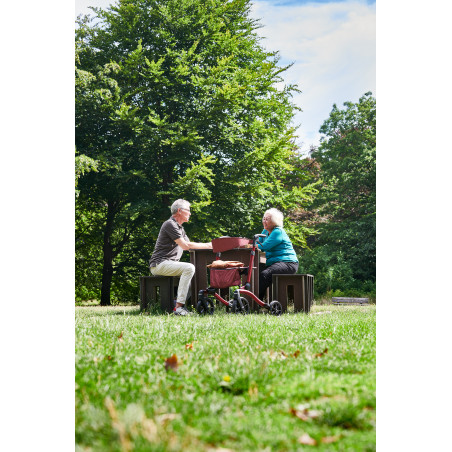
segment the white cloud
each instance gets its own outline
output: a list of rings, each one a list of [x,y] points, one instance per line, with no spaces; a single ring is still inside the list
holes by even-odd
[[[303,150],[307,150],[310,144],[318,144],[320,136],[317,130],[328,117],[333,104],[341,105],[346,101],[356,102],[365,92],[372,91],[376,96],[376,47],[375,43],[376,35],[375,5],[369,5],[353,1],[316,4],[277,6],[265,1],[255,1],[252,11],[252,17],[261,19],[261,24],[265,26],[258,31],[259,35],[267,38],[261,42],[269,50],[280,52],[281,64],[295,63],[285,74],[285,82],[297,84],[303,92],[293,97],[295,104],[304,110],[296,115],[295,122],[302,125],[298,130],[299,144],[304,143]]]
[[[115,4],[117,2],[114,0],[75,0],[75,14],[76,18],[79,14],[89,14],[93,15],[93,11],[89,9],[89,6],[98,7],[103,9],[107,9],[111,4]]]

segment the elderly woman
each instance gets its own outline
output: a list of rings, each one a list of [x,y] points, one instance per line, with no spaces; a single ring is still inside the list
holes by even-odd
[[[287,234],[283,228],[283,213],[274,208],[270,208],[265,212],[262,220],[264,229],[261,233],[267,236],[259,238],[258,248],[266,253],[266,264],[265,269],[260,272],[259,283],[259,298],[262,300],[268,287],[272,284],[272,274],[292,274],[297,273],[299,262],[291,242]]]

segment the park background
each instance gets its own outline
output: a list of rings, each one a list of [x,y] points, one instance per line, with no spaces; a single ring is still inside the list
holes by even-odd
[[[450,244],[447,218],[448,168],[443,131],[448,130],[448,119],[444,112],[451,99],[447,86],[450,75],[447,59],[447,9],[444,2],[432,2],[427,9],[406,1],[396,5],[383,1],[377,9],[378,23],[379,149],[379,206],[378,253],[379,296],[387,307],[379,322],[379,441],[384,450],[425,447],[440,449],[445,440],[447,416],[441,415],[450,401],[443,344],[447,344],[450,309],[444,294],[450,271]],[[5,76],[5,102],[10,112],[4,119],[4,176],[1,181],[5,209],[13,220],[3,223],[6,268],[3,274],[6,283],[2,336],[3,342],[13,344],[4,351],[5,360],[13,364],[4,373],[3,395],[8,419],[5,440],[7,445],[16,444],[19,437],[23,446],[33,448],[37,440],[45,441],[49,450],[61,450],[61,444],[73,447],[73,296],[74,290],[73,211],[73,7],[50,1],[45,8],[29,1],[25,12],[13,4],[6,5],[5,18],[21,17],[20,23],[11,20],[2,30],[3,42],[15,43],[4,48],[4,61],[9,63]],[[428,296],[415,288],[426,263],[437,284],[433,284]],[[27,426],[28,435],[23,435],[23,424],[14,421],[23,417],[24,409],[34,422]],[[427,205],[429,213],[437,213],[434,222],[418,221]],[[427,393],[419,382],[434,380]],[[25,299],[17,294],[23,287],[28,294]],[[31,377],[29,369],[44,369]],[[53,427],[49,437],[49,422]]]
[[[261,216],[268,207],[279,207],[286,215],[285,227],[300,259],[299,273],[315,274],[315,297],[366,296],[375,301],[376,221],[376,105],[370,89],[375,88],[375,3],[367,0],[340,2],[296,2],[249,2],[221,8],[212,5],[195,12],[191,3],[168,6],[163,18],[133,11],[132,16],[141,14],[138,27],[125,8],[120,11],[121,25],[108,16],[96,18],[93,10],[93,21],[79,20],[76,36],[76,301],[93,300],[105,305],[138,301],[137,278],[147,272],[147,263],[163,221],[168,218],[168,207],[177,197],[191,200],[193,216],[185,228],[192,240],[205,242],[219,236],[250,236],[261,231]],[[97,19],[110,24],[106,35],[94,32]],[[325,105],[328,100],[350,96],[345,105]],[[318,122],[316,135],[303,129],[306,122],[312,130],[314,117]],[[313,105],[320,105],[329,116],[320,118]],[[276,19],[278,10],[286,10],[285,19]],[[312,140],[308,150],[303,152],[302,141]],[[284,29],[296,30],[285,36]],[[122,44],[112,47],[111,39]],[[275,48],[279,43],[286,51]],[[105,7],[105,1],[94,3]]]

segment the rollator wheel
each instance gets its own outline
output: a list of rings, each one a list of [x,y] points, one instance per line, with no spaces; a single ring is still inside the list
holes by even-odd
[[[197,307],[197,312],[201,315],[212,315],[214,312],[214,303],[208,298],[204,298],[206,299],[202,299],[198,300]]]
[[[280,316],[282,313],[282,306],[280,302],[275,300],[276,301],[272,301],[269,306],[270,306],[270,313],[271,315]]]
[[[240,297],[240,302],[239,304],[235,298],[233,301],[232,312],[235,313],[239,314],[239,313],[244,315],[249,314],[250,309],[249,307],[249,303],[247,299],[243,297]]]

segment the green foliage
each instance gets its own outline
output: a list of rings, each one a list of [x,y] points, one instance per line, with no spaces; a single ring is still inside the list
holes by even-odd
[[[110,304],[110,293],[128,300],[136,297],[136,276],[147,272],[147,261],[152,251],[161,223],[169,217],[169,205],[180,196],[192,201],[194,214],[186,229],[192,240],[206,241],[220,235],[250,235],[261,229],[260,217],[266,208],[275,206],[289,213],[312,199],[315,189],[301,180],[295,184],[287,176],[294,168],[294,129],[290,124],[296,108],[289,100],[297,88],[289,84],[278,90],[285,67],[278,66],[278,54],[264,50],[254,30],[260,25],[249,17],[250,1],[196,0],[121,0],[106,10],[94,9],[96,16],[92,22],[87,18],[79,19],[76,34],[76,145],[79,152],[96,161],[97,170],[81,175],[78,181],[77,211],[83,216],[84,229],[76,233],[78,263],[85,258],[77,284],[82,284],[88,270],[97,283],[86,288],[90,294],[101,291],[101,304]],[[296,243],[303,245],[309,230],[291,223],[286,227]],[[85,237],[88,229],[92,238]]]
[[[211,190],[215,183],[214,179],[215,175],[210,167],[215,164],[216,160],[213,156],[202,155],[197,163],[192,162],[190,167],[186,170],[185,175],[178,178],[176,182],[172,185],[171,190],[163,194],[177,198],[189,199],[191,203],[191,210],[197,213],[199,218],[205,218],[206,214],[202,212],[212,203],[212,194]]]
[[[75,269],[75,297],[76,301],[95,299],[99,299],[102,264],[102,252],[101,248],[102,238],[101,232],[103,224],[104,216],[103,212],[106,208],[96,203],[91,203],[85,207],[79,199],[75,207],[75,220],[76,232],[75,255],[76,262]]]
[[[314,296],[317,300],[324,296],[327,298],[344,296],[355,297],[369,297],[374,301],[376,297],[376,284],[375,280],[360,280],[355,278],[353,272],[350,261],[348,261],[345,255],[340,251],[333,253],[328,245],[319,246],[305,252],[300,260],[300,273],[309,273],[315,275]]]
[[[264,450],[302,450],[298,439],[305,433],[318,442],[316,451],[375,451],[375,377],[376,345],[375,307],[342,307],[328,306],[324,315],[287,314],[277,317],[259,314],[239,317],[217,313],[212,316],[183,318],[166,315],[139,315],[137,308],[104,308],[100,307],[76,308],[76,335],[75,440],[79,450],[109,451],[138,450],[206,451],[223,449],[251,451]],[[175,354],[179,366],[175,369],[165,369],[165,360]],[[302,413],[310,415],[304,421],[297,416]],[[330,438],[331,443],[323,443],[321,438]],[[322,307],[314,307],[314,312],[321,313]]]
[[[75,189],[76,197],[79,197],[80,192],[77,188],[79,178],[86,173],[90,171],[98,171],[98,161],[84,155],[77,155],[76,151],[75,162]]]
[[[348,102],[344,104],[345,108],[341,110],[334,105],[330,116],[319,130],[325,135],[319,148],[310,154],[320,164],[322,185],[317,196],[309,210],[316,215],[316,224],[319,234],[311,239],[311,251],[303,252],[302,259],[305,270],[316,275],[316,288],[319,293],[337,289],[341,290],[358,288],[368,281],[375,283],[376,241],[376,103],[370,92],[366,94],[355,104]]]
[[[85,155],[76,155],[75,160],[75,185],[77,188],[78,179],[87,172],[92,171],[98,171],[98,162],[90,158]]]
[[[333,289],[339,289],[344,290],[354,284],[353,273],[349,263],[345,258],[344,253],[338,251],[332,254],[328,245],[315,247],[312,251],[304,253],[301,265],[301,273],[310,273],[315,275],[315,288],[317,293],[322,294]]]

